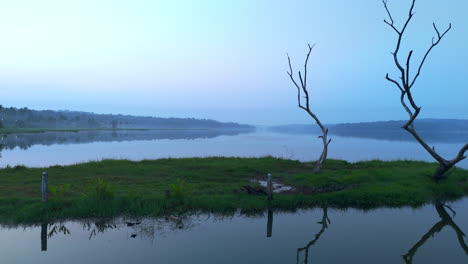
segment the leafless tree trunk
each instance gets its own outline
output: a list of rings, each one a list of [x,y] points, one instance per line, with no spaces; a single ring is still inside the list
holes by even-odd
[[[328,130],[321,122],[318,117],[314,114],[310,108],[310,101],[309,92],[307,88],[307,73],[308,61],[311,53],[315,45],[308,44],[309,50],[306,57],[304,65],[304,72],[298,71],[298,75],[300,83],[300,86],[294,77],[290,59],[289,55],[287,56],[290,70],[287,74],[288,74],[295,87],[297,88],[297,95],[298,107],[302,109],[308,113],[315,121],[322,131],[322,135],[318,137],[321,138],[323,143],[323,149],[320,157],[314,167],[313,172],[319,172],[321,169],[327,157],[328,151],[328,146],[332,140],[327,138],[328,134]],[[302,103],[301,96],[304,92],[305,106]]]
[[[398,37],[395,51],[392,53],[395,64],[401,74],[398,81],[386,75],[387,80],[397,86],[401,93],[400,100],[402,105],[410,117],[403,127],[407,131],[417,140],[436,161],[440,164],[435,173],[433,178],[437,180],[442,179],[447,177],[447,172],[459,162],[466,158],[465,153],[468,149],[468,143],[463,146],[456,157],[450,160],[446,160],[436,152],[435,147],[431,147],[419,136],[414,127],[414,121],[418,116],[422,108],[416,104],[412,94],[412,88],[419,76],[420,76],[421,70],[430,52],[440,43],[443,38],[451,29],[451,23],[444,32],[440,32],[433,22],[433,26],[437,36],[432,38],[432,43],[425,53],[419,65],[415,75],[411,77],[410,70],[411,58],[414,50],[410,51],[406,59],[406,66],[401,65],[398,55],[402,42],[402,38],[409,23],[414,15],[413,11],[416,0],[412,0],[412,4],[409,11],[408,17],[401,29],[399,29],[395,26],[393,17],[392,16],[387,5],[387,0],[383,0],[383,4],[389,17],[389,21],[385,20],[383,21],[392,28],[396,33]]]

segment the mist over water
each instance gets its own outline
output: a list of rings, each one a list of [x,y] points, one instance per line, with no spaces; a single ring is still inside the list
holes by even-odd
[[[250,131],[170,130],[166,131],[93,131],[71,132],[48,132],[37,134],[14,134],[3,136],[0,167],[22,165],[33,167],[44,167],[54,165],[66,165],[89,161],[93,161],[105,159],[128,159],[136,161],[146,159],[218,156],[252,157],[273,156],[281,158],[309,161],[316,160],[321,152],[321,143],[313,133],[278,133],[260,129],[254,132]],[[388,140],[332,135],[332,141],[330,145],[329,158],[346,160],[352,162],[375,159],[388,160],[420,160],[433,162],[432,158],[417,142],[397,141],[392,136]],[[463,143],[440,140],[442,143],[434,142],[441,154],[450,157],[455,155]],[[459,162],[458,166],[468,169],[468,161]]]

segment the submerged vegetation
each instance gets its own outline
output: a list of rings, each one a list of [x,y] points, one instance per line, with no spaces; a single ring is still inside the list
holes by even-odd
[[[312,174],[311,169],[315,164],[269,157],[259,158],[214,158],[195,158],[148,160],[137,162],[122,160],[106,160],[98,162],[91,162],[69,166],[54,166],[47,168],[8,167],[0,170],[0,222],[38,222],[46,220],[69,219],[92,217],[111,217],[124,215],[135,216],[153,216],[194,211],[226,212],[238,210],[255,211],[270,208],[285,210],[316,206],[371,208],[381,206],[417,206],[440,199],[447,200],[460,198],[468,193],[468,171],[454,168],[449,179],[434,183],[431,177],[438,164],[412,161],[369,161],[354,163],[337,160],[328,160],[320,174]],[[266,173],[272,173],[275,181],[295,188],[286,192],[275,194],[273,201],[269,202],[266,196],[248,194],[242,191],[243,186],[250,185],[257,189],[262,187],[252,180],[265,180]],[[50,200],[45,203],[41,202],[41,172],[45,170],[49,171]]]

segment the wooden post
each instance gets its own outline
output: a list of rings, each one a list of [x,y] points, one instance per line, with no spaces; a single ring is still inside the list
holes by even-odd
[[[272,233],[273,219],[273,211],[270,209],[268,209],[268,213],[267,230],[267,237],[272,237]]]
[[[272,176],[273,175],[269,174],[267,176],[267,186],[268,200],[272,200],[273,198],[273,187]]]
[[[48,172],[43,172],[42,175],[42,183],[41,187],[42,195],[42,200],[43,202],[47,202],[48,198]]]
[[[48,224],[46,223],[42,223],[41,228],[41,251],[47,251],[47,234]]]

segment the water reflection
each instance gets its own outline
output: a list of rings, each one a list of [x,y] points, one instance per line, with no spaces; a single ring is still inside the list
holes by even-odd
[[[467,217],[466,211],[459,211],[455,218],[455,213],[446,203],[437,203],[414,211],[408,208],[394,209],[380,209],[363,212],[359,210],[336,211],[327,207],[295,213],[268,210],[262,215],[238,212],[227,215],[202,214],[198,215],[183,214],[157,218],[90,219],[82,221],[50,222],[37,225],[33,227],[13,227],[3,226],[0,230],[0,253],[5,263],[65,263],[70,256],[88,256],[86,263],[130,263],[130,257],[138,256],[135,263],[153,263],[157,261],[164,263],[242,263],[246,257],[253,263],[352,263],[442,263],[444,256],[449,263],[465,263],[468,252],[466,237],[462,229],[466,229]],[[427,225],[430,230],[413,230],[413,225]],[[466,209],[466,199],[461,203],[457,203],[453,206]],[[81,263],[74,259],[67,263]],[[303,231],[313,229],[309,235]],[[273,237],[273,224],[275,228]]]
[[[194,219],[198,216],[178,215],[173,215],[162,218],[138,220],[131,221],[122,219],[118,220],[106,219],[81,222],[82,230],[89,232],[88,241],[108,231],[126,229],[130,232],[130,237],[133,238],[139,237],[145,239],[154,240],[157,230],[162,234],[164,229],[171,232],[178,230],[190,228],[194,226]],[[437,202],[434,206],[441,220],[432,226],[428,232],[424,234],[420,240],[402,257],[406,264],[412,264],[416,252],[432,237],[441,232],[444,227],[449,226],[455,231],[458,242],[460,246],[468,257],[468,246],[465,241],[466,236],[447,211],[447,208],[455,218],[456,213],[451,207],[442,202]],[[317,243],[328,228],[331,223],[328,213],[328,207],[322,207],[322,219],[316,223],[322,228],[314,235],[314,238],[301,248],[297,248],[296,260],[299,264],[301,253],[305,254],[303,264],[308,264],[310,249]],[[63,222],[54,223],[41,223],[41,251],[47,251],[48,240],[57,235],[71,235],[70,231]],[[267,213],[267,237],[272,237],[273,217],[273,210],[269,209]],[[219,216],[217,220],[222,220],[225,218]]]
[[[133,131],[129,130],[107,131],[91,131],[69,132],[55,132],[31,133],[24,133],[6,134],[0,135],[0,152],[3,150],[11,150],[17,148],[26,150],[35,145],[43,145],[48,146],[58,144],[64,145],[71,144],[77,144],[97,142],[114,142],[131,141],[154,140],[160,140],[167,139],[171,140],[186,139],[202,139],[213,138],[224,135],[234,136],[240,134],[253,132],[255,130],[216,130],[145,130]]]
[[[42,223],[41,226],[41,251],[47,251],[48,239],[49,239],[58,234],[69,235],[71,235],[71,233],[64,223],[60,222],[61,223]]]
[[[451,216],[447,213],[446,208],[450,210],[453,214],[453,217],[455,217],[456,213],[451,207],[442,202],[438,202],[435,204],[435,208],[441,220],[438,222],[425,234],[422,237],[403,257],[404,261],[408,264],[413,264],[413,258],[416,253],[420,247],[424,245],[429,239],[429,238],[433,237],[438,233],[445,227],[448,226],[452,228],[456,233],[457,239],[461,247],[464,251],[468,257],[468,247],[464,239],[465,235],[461,229],[456,225]]]
[[[454,222],[453,218],[455,217],[456,213],[453,209],[444,202],[436,202],[434,206],[441,220],[432,226],[427,233],[425,233],[419,241],[415,245],[411,247],[406,254],[402,256],[405,263],[412,264],[416,253],[430,238],[435,236],[437,233],[441,232],[443,228],[447,226],[452,228],[455,232],[458,243],[468,257],[468,247],[465,241],[466,235],[458,225]],[[296,263],[302,263],[307,264],[309,260],[309,250],[317,243],[328,228],[331,222],[328,216],[328,208],[324,207],[321,221],[317,222],[321,227],[312,240],[307,243],[303,248],[297,248]],[[304,258],[303,262],[300,262],[300,257],[301,253],[304,253]],[[454,215],[451,217],[447,210],[447,209]]]
[[[267,216],[267,237],[272,237],[273,221],[273,211],[272,209],[268,209]]]
[[[326,207],[322,208],[323,211],[322,220],[316,223],[321,224],[321,228],[319,232],[315,235],[314,239],[309,242],[305,247],[297,249],[297,253],[296,262],[299,263],[300,254],[303,250],[304,252],[304,264],[307,264],[308,262],[309,249],[317,242],[328,227],[328,225],[332,223],[331,222],[328,216],[328,208]]]
[[[157,230],[161,235],[168,231],[173,232],[177,230],[181,230],[190,228],[194,226],[194,219],[198,216],[180,215],[171,215],[163,218],[129,220],[123,219],[105,219],[81,221],[82,230],[88,233],[88,240],[94,239],[106,232],[124,230],[129,231],[131,239],[139,237],[143,239],[154,240]],[[65,222],[41,223],[41,251],[47,251],[48,238],[50,239],[57,235],[71,235],[70,229],[68,229]]]
[[[41,251],[47,251],[47,240],[48,242],[47,229],[48,225],[47,223],[43,223],[41,226]]]
[[[368,139],[385,140],[390,141],[394,141],[415,142],[414,138],[408,133],[402,129],[394,131],[379,130],[381,131],[363,130],[359,130],[355,131],[351,130],[338,130],[330,134],[345,137],[350,137]],[[429,130],[421,131],[421,136],[423,136],[428,142],[433,143],[465,143],[468,136],[468,131],[463,131],[445,132]]]
[[[269,155],[282,158],[309,161],[317,158],[321,149],[317,142],[310,140],[310,134],[284,134],[259,132],[251,133],[247,131],[206,131],[202,130],[184,131],[94,131],[72,132],[52,132],[31,134],[5,135],[0,135],[0,149],[2,156],[0,160],[0,167],[22,165],[30,167],[44,167],[56,165],[68,165],[90,161],[106,159],[127,159],[136,161],[148,159],[200,157],[217,156],[256,157]],[[389,160],[397,160],[406,159],[428,161],[433,162],[433,158],[422,148],[416,143],[351,138],[347,138],[335,136],[334,150],[329,158],[346,160],[352,162],[374,159]],[[438,144],[438,150],[444,155],[451,156],[460,148],[459,144]],[[468,168],[468,159],[457,164],[462,168]]]
[[[330,130],[330,134],[343,137],[396,141],[415,142],[413,136],[401,128],[405,123],[397,121],[389,125],[384,125],[376,123],[346,124],[331,125],[327,126]],[[447,120],[447,122],[460,122],[456,125],[452,124],[448,124],[448,126],[441,125],[440,121],[435,122],[422,125],[417,123],[421,136],[425,138],[428,142],[435,143],[465,143],[468,136],[468,129],[466,121]],[[321,133],[319,129],[312,125],[289,125],[284,126],[270,127],[267,130],[278,133],[289,134],[311,134],[313,135]]]
[[[90,240],[99,233],[103,233],[111,229],[117,229],[117,225],[110,220],[103,219],[105,220],[101,220],[94,222],[87,222],[83,223],[83,230],[90,232],[88,240],[89,239]]]

